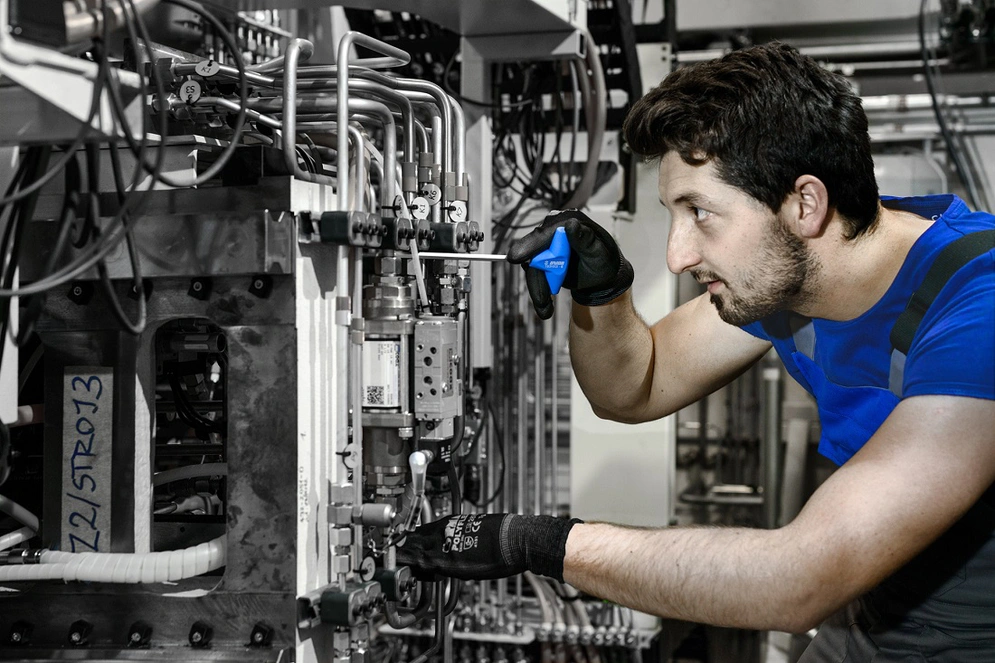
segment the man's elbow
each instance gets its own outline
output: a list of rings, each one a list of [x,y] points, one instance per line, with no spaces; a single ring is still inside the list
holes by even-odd
[[[592,402],[591,404],[593,413],[601,419],[627,424],[637,424],[652,420],[653,417],[643,416],[640,410],[634,407],[619,407],[611,408],[597,405]]]
[[[783,611],[783,624],[779,625],[778,630],[799,634],[803,634],[820,625],[828,618],[862,593],[863,590],[853,587],[846,581],[840,582],[840,578],[832,579],[813,574],[806,579],[785,601],[785,607]]]

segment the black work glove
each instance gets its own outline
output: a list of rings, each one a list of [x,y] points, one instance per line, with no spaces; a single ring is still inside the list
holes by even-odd
[[[573,525],[582,521],[575,519],[569,520],[547,516],[524,516],[508,514],[467,514],[447,517],[421,526],[407,535],[405,540],[397,549],[397,564],[411,566],[416,576],[428,579],[444,576],[468,580],[477,580],[502,578],[528,571],[553,578],[562,582],[563,562],[567,537]]]
[[[507,255],[508,262],[524,265],[527,285],[537,315],[543,319],[551,318],[553,311],[552,297],[544,272],[530,267],[526,264],[534,257],[549,248],[556,228],[561,226],[565,228],[571,252],[563,287],[570,289],[575,302],[587,306],[603,305],[618,297],[631,287],[634,275],[632,266],[622,255],[611,234],[580,211],[575,209],[551,212],[540,226],[527,235],[512,242]]]

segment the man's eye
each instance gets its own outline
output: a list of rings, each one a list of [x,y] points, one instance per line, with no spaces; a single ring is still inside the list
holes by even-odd
[[[710,213],[708,211],[698,207],[692,206],[691,205],[690,209],[697,222],[698,221],[702,221],[707,218]]]

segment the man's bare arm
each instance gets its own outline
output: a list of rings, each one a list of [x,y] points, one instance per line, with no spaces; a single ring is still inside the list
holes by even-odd
[[[650,328],[633,309],[631,294],[627,292],[612,302],[598,307],[585,307],[573,303],[570,330],[570,349],[573,369],[584,392],[598,416],[628,423],[636,423],[656,419],[676,411],[728,383],[756,361],[770,348],[770,344],[722,321],[706,294],[679,307]]]
[[[718,625],[803,632],[895,572],[955,523],[995,480],[995,401],[945,396],[919,396],[902,401],[866,446],[822,485],[795,520],[779,530],[719,529],[711,528],[635,529],[597,523],[574,525],[567,540],[564,580],[591,594],[658,615]]]

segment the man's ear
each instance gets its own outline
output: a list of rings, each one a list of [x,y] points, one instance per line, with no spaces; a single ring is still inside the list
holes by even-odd
[[[789,221],[795,231],[802,239],[811,239],[821,236],[828,225],[830,214],[827,189],[822,181],[817,177],[805,174],[797,178],[795,184],[795,191],[789,198],[791,217]]]

